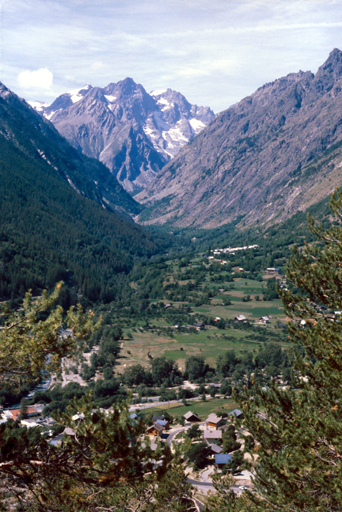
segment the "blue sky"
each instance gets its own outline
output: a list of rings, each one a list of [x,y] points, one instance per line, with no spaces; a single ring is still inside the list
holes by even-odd
[[[28,100],[39,100],[51,102],[58,94],[89,84],[102,87],[130,76],[148,91],[170,87],[183,93],[191,103],[209,106],[218,112],[227,108],[266,83],[292,72],[311,70],[315,73],[334,48],[342,49],[342,0],[128,0],[33,0],[1,0],[1,81],[20,96]]]

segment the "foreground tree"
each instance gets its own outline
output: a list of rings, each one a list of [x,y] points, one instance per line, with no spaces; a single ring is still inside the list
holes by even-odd
[[[58,447],[43,436],[40,428],[25,429],[13,420],[0,424],[0,510],[14,510],[17,503],[21,512],[94,512],[102,510],[120,512],[184,511],[190,510],[193,504],[191,487],[187,482],[178,460],[174,461],[168,445],[160,446],[153,452],[148,441],[143,443],[139,438],[144,429],[143,424],[129,419],[128,403],[114,405],[110,413],[94,408],[93,398],[89,395],[80,399],[71,401],[66,412],[55,417],[58,424],[65,428],[63,437]],[[4,384],[19,387],[23,378],[33,383],[44,373],[60,371],[62,357],[82,350],[83,342],[96,327],[92,320],[92,311],[85,315],[80,308],[72,309],[64,316],[61,308],[52,309],[54,302],[59,296],[61,285],[49,297],[45,292],[42,297],[33,301],[30,294],[26,295],[22,310],[13,314],[3,311],[7,318],[4,327],[0,332],[0,385]]]
[[[49,295],[44,291],[41,296],[32,300],[31,292],[25,295],[22,308],[15,312],[8,311],[5,304],[0,311],[3,327],[0,331],[0,385],[19,387],[24,379],[31,384],[39,380],[44,374],[60,372],[62,357],[68,354],[75,354],[82,350],[84,341],[88,336],[99,325],[94,325],[92,311],[85,315],[80,305],[76,308],[71,307],[65,316],[61,306],[53,307],[62,290],[62,283],[58,283],[53,293]]]
[[[181,511],[188,510],[191,503],[192,492],[181,468],[175,464],[168,445],[160,445],[154,452],[148,443],[139,442],[139,436],[144,430],[142,423],[129,421],[128,404],[115,405],[111,414],[93,409],[93,402],[89,396],[77,401],[72,401],[65,413],[57,417],[59,423],[66,427],[61,445],[57,448],[39,434],[32,437],[32,429],[19,428],[13,421],[0,426],[0,436],[2,441],[0,471],[3,480],[0,486],[4,506],[10,506],[15,496],[23,511],[76,512],[93,512],[101,510],[126,512],[131,511],[177,510]],[[75,412],[82,413],[82,420],[71,420]]]
[[[257,443],[251,454],[257,455],[258,462],[254,470],[254,492],[246,492],[238,499],[229,489],[230,477],[216,478],[217,495],[209,499],[208,510],[244,511],[253,512],[271,511],[284,512],[335,512],[342,510],[342,336],[340,315],[333,313],[342,309],[342,228],[336,225],[325,231],[320,227],[316,227],[310,217],[308,228],[318,236],[320,244],[306,245],[302,251],[295,250],[287,271],[288,279],[297,287],[297,294],[286,291],[280,292],[286,314],[293,319],[289,324],[291,340],[305,350],[292,350],[293,364],[292,389],[282,389],[273,381],[269,390],[254,386],[254,401],[247,390],[238,397],[245,416],[244,425]],[[330,203],[333,214],[340,219],[342,196],[336,192]],[[303,318],[306,323],[304,329],[299,322]]]

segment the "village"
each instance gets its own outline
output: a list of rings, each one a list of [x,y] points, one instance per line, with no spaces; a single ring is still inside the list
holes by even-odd
[[[211,482],[211,474],[225,472],[230,467],[236,481],[234,489],[239,494],[244,488],[254,489],[251,480],[251,472],[245,468],[251,469],[251,457],[245,450],[244,439],[248,434],[242,426],[243,412],[237,408],[232,411],[221,415],[211,413],[204,419],[190,410],[181,417],[177,423],[170,414],[158,414],[150,415],[146,423],[146,415],[136,412],[131,412],[128,417],[129,422],[143,426],[145,431],[139,438],[143,445],[147,443],[153,451],[165,443],[174,451],[176,446],[186,446],[184,457],[186,464],[186,472],[189,481],[196,487],[198,492],[204,494],[213,489]],[[75,428],[61,426],[53,418],[42,415],[43,407],[40,403],[24,408],[2,410],[0,423],[12,420],[17,422],[18,426],[29,429],[38,428],[41,435],[45,437],[48,443],[54,446],[61,446],[69,436],[75,436],[78,427],[84,419],[84,413],[75,413],[71,419]],[[236,431],[235,420],[240,420]],[[111,411],[102,410],[106,415]]]

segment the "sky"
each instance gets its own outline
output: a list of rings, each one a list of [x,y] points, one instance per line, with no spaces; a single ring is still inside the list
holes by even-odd
[[[170,88],[181,92],[192,103],[210,107],[217,113],[234,104],[266,83],[298,70],[316,72],[334,48],[342,49],[342,0],[33,0],[0,0],[0,80],[15,93],[27,100],[38,100],[50,103],[62,93],[80,88],[86,84],[102,87],[130,76],[148,91]]]

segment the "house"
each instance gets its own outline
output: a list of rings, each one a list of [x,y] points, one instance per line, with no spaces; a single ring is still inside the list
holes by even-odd
[[[74,421],[80,420],[84,420],[84,413],[80,412],[82,413],[78,413],[72,416],[71,419]]]
[[[160,422],[155,422],[154,425],[150,426],[146,431],[146,433],[147,435],[160,436],[163,430],[164,430],[164,426],[159,423]]]
[[[22,420],[21,420],[20,424],[27,427],[27,428],[34,427],[42,426],[42,424],[41,423],[36,421],[33,419],[24,419]]]
[[[164,420],[165,418],[165,416],[164,415],[156,414],[155,414],[152,419],[153,422],[155,422],[159,420]]]
[[[269,322],[269,318],[268,316],[264,316],[260,318],[259,319],[259,324],[267,324],[271,323]]]
[[[12,411],[4,410],[1,414],[1,418],[5,421],[10,420],[8,419],[13,419],[11,412]]]
[[[61,434],[60,434],[56,436],[51,439],[50,438],[47,442],[53,446],[57,446],[57,447],[61,445],[63,441],[64,435],[62,432]]]
[[[133,412],[133,413],[130,414],[128,418],[129,418],[130,422],[132,425],[137,424],[140,420],[140,423],[145,423],[142,420],[142,416],[139,415]]]
[[[158,425],[156,424],[163,426],[164,429],[167,429],[169,426],[169,420],[167,419],[163,420],[157,420],[154,424],[154,425]]]
[[[215,454],[218,454],[222,452],[223,448],[213,443],[210,446],[211,451]]]
[[[193,413],[190,411],[189,411],[183,415],[183,416],[187,422],[200,422],[200,420],[197,415]]]
[[[160,423],[164,424],[164,428],[168,428],[169,426],[170,420],[163,415],[155,414],[152,419],[153,423],[159,422]],[[165,423],[161,423],[164,422],[165,420]]]
[[[224,454],[220,453],[215,455],[215,465],[218,469],[222,469],[227,463],[232,461],[232,457],[231,454]]]
[[[222,439],[222,431],[220,430],[214,430],[216,431],[208,430],[204,430],[203,434],[203,438],[206,443],[211,444],[218,440]]]
[[[275,275],[279,274],[279,268],[267,268],[266,271],[267,274],[271,275]]]
[[[233,319],[240,322],[248,321],[247,320],[247,318],[242,314],[241,314],[237,316]]]
[[[172,307],[172,305],[170,304],[166,304],[164,307],[164,309],[166,309]]]
[[[206,420],[206,426],[212,429],[217,429],[221,426],[223,426],[226,422],[226,420],[222,417],[218,417],[216,414],[212,413],[211,413]]]
[[[69,436],[74,437],[76,435],[76,431],[69,427],[66,427],[63,432],[63,433],[65,436]]]
[[[194,324],[194,326],[196,329],[197,330],[204,330],[205,326],[206,325],[202,322],[198,322]]]
[[[241,410],[237,409],[234,410],[229,413],[228,412],[228,417],[233,418],[231,417],[236,417],[238,419],[242,419],[243,417],[243,412]]]
[[[21,413],[20,409],[11,409],[13,410],[9,410],[3,411],[2,416],[4,420],[12,419],[15,421],[19,419]],[[29,418],[34,417],[39,415],[39,413],[37,409],[33,407],[27,407],[27,411],[26,411],[28,419]]]

